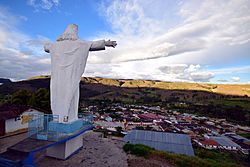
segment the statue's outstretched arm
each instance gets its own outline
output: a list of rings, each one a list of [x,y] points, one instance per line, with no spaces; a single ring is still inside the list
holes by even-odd
[[[117,44],[116,41],[107,40],[109,41],[105,41],[105,46],[110,47],[111,47],[115,48]]]
[[[93,41],[90,48],[90,51],[94,51],[105,50],[105,46],[110,47],[115,47],[117,45],[116,41],[112,41],[108,40],[109,41],[102,40],[98,40],[100,41]]]

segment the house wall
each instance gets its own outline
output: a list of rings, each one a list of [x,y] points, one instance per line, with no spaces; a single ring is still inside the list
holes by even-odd
[[[28,128],[27,116],[30,114],[35,113],[43,113],[41,112],[40,112],[34,109],[30,109],[26,111],[20,116],[21,117],[9,119],[5,121],[5,133],[13,132],[18,130]],[[22,116],[24,116],[23,118],[22,120]],[[26,121],[25,119],[26,116]]]
[[[204,145],[205,148],[210,149],[217,149],[217,146],[211,145]]]
[[[238,148],[230,146],[221,146],[218,148],[229,150],[238,150]]]
[[[20,120],[13,118],[11,119],[9,119],[5,121],[5,133],[11,132],[21,129],[27,128],[28,126],[28,124],[22,124],[22,121],[20,117]]]

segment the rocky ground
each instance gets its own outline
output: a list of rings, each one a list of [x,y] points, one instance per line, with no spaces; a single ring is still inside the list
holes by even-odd
[[[91,132],[86,132],[83,136],[83,148],[77,153],[73,156],[66,160],[65,161],[43,156],[39,156],[37,160],[36,161],[37,166],[46,167],[50,166],[57,167],[77,167],[119,167],[126,167],[128,166],[127,161],[127,157],[126,153],[122,150],[123,142],[119,140],[114,140],[106,138],[102,138],[100,133],[89,131]]]

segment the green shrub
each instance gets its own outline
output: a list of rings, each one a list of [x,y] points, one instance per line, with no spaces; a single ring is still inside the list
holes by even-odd
[[[133,154],[139,156],[147,156],[152,152],[150,151],[154,150],[153,148],[140,144],[125,144],[123,147],[123,148],[125,152]]]
[[[123,147],[123,150],[127,153],[131,152],[129,151],[135,146],[132,144],[127,144],[129,143],[125,144]]]

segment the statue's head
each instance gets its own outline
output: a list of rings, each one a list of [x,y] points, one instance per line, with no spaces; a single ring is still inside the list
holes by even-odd
[[[57,41],[72,40],[77,40],[78,38],[78,26],[75,24],[69,24],[63,34],[58,37]]]

